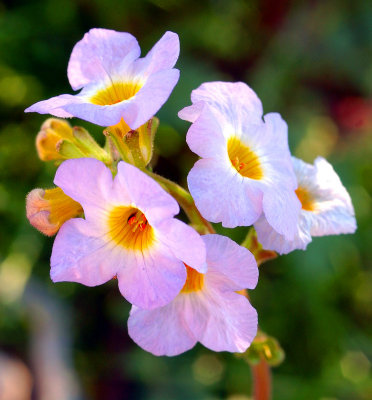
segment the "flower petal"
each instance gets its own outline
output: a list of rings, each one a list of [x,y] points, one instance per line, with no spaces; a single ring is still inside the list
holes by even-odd
[[[182,288],[186,280],[186,269],[183,263],[172,255],[168,249],[159,243],[146,252],[127,252],[125,259],[125,270],[118,273],[118,278],[119,288],[123,296],[131,303],[141,308],[147,309],[151,309],[163,306],[167,304],[176,297]]]
[[[149,76],[144,85],[133,98],[127,101],[128,107],[123,107],[122,116],[131,129],[136,129],[153,117],[167,100],[179,79],[179,69],[171,69],[169,70],[161,70]]]
[[[140,49],[137,41],[135,37],[128,33],[104,29],[91,29],[74,47],[68,65],[68,77],[71,85],[74,90],[80,89],[87,84],[93,81],[100,80],[105,80],[115,73],[124,59],[128,57],[133,60],[137,59],[140,55]]]
[[[197,89],[192,91],[191,97],[192,103],[196,103],[200,101],[206,102],[214,112],[217,119],[221,125],[231,125],[234,130],[230,133],[237,133],[237,129],[239,129],[242,121],[250,120],[250,124],[261,123],[263,111],[261,102],[254,91],[247,85],[241,82],[232,83],[228,82],[209,82],[201,84]]]
[[[62,118],[70,118],[74,116],[74,115],[65,110],[63,107],[68,104],[74,104],[79,103],[85,101],[78,96],[75,96],[67,94],[63,94],[49,99],[38,102],[27,108],[24,112],[36,112],[40,114],[50,114]]]
[[[206,245],[207,253],[208,272],[207,279],[217,274],[219,281],[225,280],[224,285],[231,290],[236,291],[247,288],[252,289],[256,287],[258,279],[258,268],[254,257],[250,251],[234,242],[234,241],[227,237],[215,234],[203,235],[202,237]]]
[[[109,169],[102,162],[95,159],[86,158],[74,159],[64,161],[60,166],[57,171],[53,182],[58,186],[70,197],[82,205],[86,218],[93,222],[104,217],[106,203],[111,198],[112,180],[112,175]],[[129,197],[123,192],[121,196],[129,202]]]
[[[201,159],[195,163],[187,178],[189,189],[195,201],[196,205],[203,217],[212,222],[222,222],[223,226],[231,228],[238,226],[248,226],[255,222],[259,217],[262,212],[262,192],[260,188],[260,183],[252,180],[247,181],[235,171],[233,167],[227,164],[231,162],[227,159],[224,163],[211,159]]]
[[[223,295],[219,294],[211,295],[209,301],[204,304],[208,309],[209,319],[203,335],[199,340],[204,346],[214,351],[244,352],[249,347],[257,333],[257,313],[246,298],[242,295],[231,292],[224,292]]]
[[[196,344],[196,340],[186,326],[183,317],[184,297],[177,297],[173,302],[163,307],[152,310],[143,310],[133,306],[128,321],[128,331],[129,335],[139,346],[155,355],[160,356],[164,355],[169,356],[174,356],[182,353],[190,349]]]
[[[311,214],[307,211],[301,211],[298,224],[297,231],[293,239],[291,240],[286,239],[285,236],[280,234],[272,228],[272,227],[267,221],[263,214],[258,221],[254,224],[257,234],[258,241],[261,243],[264,249],[273,250],[281,254],[287,254],[297,249],[305,250],[307,246],[312,240],[310,233],[311,219]]]
[[[130,196],[130,202],[135,204],[135,206],[145,213],[146,217],[151,225],[156,224],[160,221],[170,218],[179,213],[179,206],[175,199],[171,196],[153,179],[148,176],[137,168],[125,162],[119,162],[118,167],[118,173],[114,180],[114,189],[117,193],[122,191]]]
[[[192,124],[187,133],[186,140],[188,145],[192,151],[201,157],[218,159],[221,158],[226,158],[226,150],[227,142],[219,124],[217,122],[213,114],[207,105],[205,105],[200,115],[193,124]]]
[[[150,75],[162,70],[168,69],[172,69],[176,63],[179,56],[180,48],[179,38],[177,34],[171,31],[167,31],[148,53],[145,57],[140,59],[136,61],[135,70],[141,71],[141,74],[146,78]]]
[[[207,271],[205,246],[201,236],[192,228],[184,223],[176,219],[169,219],[157,226],[157,235],[159,240],[165,245],[169,247],[176,258],[182,260],[184,263],[202,273]]]
[[[107,251],[106,244],[100,237],[97,237],[95,230],[91,228],[87,221],[79,218],[67,221],[60,229],[54,242],[51,258],[51,279],[55,282],[66,281],[77,282],[89,286],[94,286],[102,284],[113,278],[116,274],[122,262],[115,251]]]

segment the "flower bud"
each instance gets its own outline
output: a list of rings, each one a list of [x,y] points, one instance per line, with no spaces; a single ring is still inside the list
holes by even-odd
[[[148,165],[151,160],[153,152],[153,145],[156,131],[160,122],[155,116],[141,126],[136,130],[131,130],[123,120],[118,124],[114,126],[111,126],[107,129],[106,134],[111,137],[123,160],[140,168],[143,169]]]
[[[49,118],[43,123],[39,132],[36,138],[36,147],[39,157],[42,161],[63,160],[66,158],[60,154],[58,148],[58,144],[64,139],[68,140],[72,140],[72,129],[68,122],[59,119],[53,118]]]
[[[69,123],[64,120],[54,118],[50,118],[45,121],[41,127],[36,139],[36,146],[38,154],[41,160],[46,161],[52,161],[50,160],[61,161],[73,158],[81,158],[88,157],[95,158],[102,161],[107,165],[111,163],[111,159],[108,153],[98,145],[88,131],[81,127],[71,127]]]
[[[26,202],[26,215],[32,225],[41,232],[48,236],[52,236],[57,232],[64,222],[79,215],[83,212],[82,206],[68,196],[58,187],[48,190],[38,189],[34,189],[27,195]]]

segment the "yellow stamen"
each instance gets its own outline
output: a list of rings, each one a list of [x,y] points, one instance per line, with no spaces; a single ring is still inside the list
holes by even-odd
[[[194,292],[202,290],[202,289],[204,285],[204,274],[199,273],[199,272],[185,264],[187,272],[187,276],[186,281],[183,288],[182,287],[181,293],[187,293]]]
[[[260,161],[258,157],[249,147],[245,145],[236,137],[232,137],[228,140],[227,147],[228,155],[232,165],[237,171],[241,175],[248,178],[252,179],[259,180],[263,178],[263,172]]]
[[[302,187],[297,187],[299,188],[295,190],[296,194],[302,205],[302,209],[309,211],[314,211],[315,209],[315,203],[314,198],[310,192],[306,189]]]
[[[142,83],[138,82],[117,82],[104,89],[98,91],[95,95],[90,98],[90,102],[94,104],[103,106],[108,105],[113,105],[128,99],[132,98],[142,87]]]
[[[45,190],[44,199],[48,202],[48,206],[46,209],[50,212],[49,216],[49,220],[52,224],[60,226],[66,221],[70,219],[75,217],[83,212],[82,206],[64,193],[61,188],[58,187],[53,189]]]
[[[149,224],[144,214],[138,209],[133,207],[117,206],[110,211],[108,221],[110,238],[117,244],[129,250],[138,251],[145,251],[154,244],[155,238],[153,229]]]

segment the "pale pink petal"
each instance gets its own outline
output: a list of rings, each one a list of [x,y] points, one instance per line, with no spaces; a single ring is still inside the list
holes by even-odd
[[[85,215],[92,223],[97,219],[102,220],[104,217],[107,204],[111,201],[112,179],[112,175],[109,169],[100,161],[90,158],[84,158],[80,159],[73,159],[64,161],[60,166],[57,171],[53,182],[62,189],[64,193],[82,205]],[[123,191],[122,199],[128,200]]]
[[[153,47],[144,58],[140,59],[136,61],[134,70],[141,71],[141,75],[145,78],[152,74],[162,70],[169,69],[173,68],[176,63],[179,56],[180,49],[179,38],[177,34],[168,30],[157,43]]]
[[[172,91],[179,79],[179,70],[175,69],[171,69],[169,70],[161,70],[153,74],[148,77],[145,84],[132,99],[128,100],[129,107],[124,109],[123,110],[122,115],[127,124],[133,129],[136,129],[142,125],[155,115],[168,99]]]
[[[166,306],[152,310],[143,310],[133,306],[128,320],[128,331],[129,335],[139,346],[157,356],[174,356],[182,353],[190,349],[196,344],[196,340],[185,324],[183,316],[184,298],[180,296]]]
[[[151,309],[163,306],[167,304],[175,298],[182,288],[186,280],[186,268],[182,261],[175,258],[169,249],[157,242],[155,246],[144,252],[137,252],[131,251],[126,253],[125,270],[118,272],[118,278],[119,288],[123,296],[131,303],[141,308],[147,309]]]
[[[253,224],[259,217],[262,212],[262,193],[260,181],[246,180],[227,162],[223,163],[212,159],[200,159],[192,168],[188,176],[188,186],[197,206],[203,217],[212,222],[222,222],[223,226],[231,228],[241,225],[246,226]]]
[[[218,276],[219,281],[225,280],[224,285],[231,290],[237,291],[246,288],[253,289],[256,287],[258,279],[258,268],[254,257],[250,251],[234,242],[234,241],[227,237],[215,234],[203,235],[202,237],[206,245],[207,253],[208,272],[207,276],[209,280],[213,276]]]
[[[113,75],[118,69],[123,60],[128,57],[132,60],[137,59],[140,55],[140,49],[135,37],[128,33],[104,29],[91,29],[74,47],[68,65],[68,77],[71,85],[74,90],[81,88],[91,82],[98,80],[104,80]]]
[[[121,266],[121,258],[114,252],[106,249],[107,244],[103,240],[87,221],[79,218],[80,219],[72,219],[64,223],[60,229],[54,242],[51,259],[51,277],[54,282],[66,281],[77,282],[89,286],[94,286],[102,284],[113,278],[117,273]]]
[[[307,211],[301,210],[297,230],[297,231],[292,240],[288,240],[282,235],[275,231],[267,221],[264,215],[261,216],[258,221],[254,224],[257,234],[258,241],[262,244],[263,248],[269,250],[273,250],[281,254],[287,254],[297,249],[305,250],[307,246],[312,240],[310,233],[310,229],[311,213]]]
[[[200,115],[188,130],[186,138],[187,143],[191,150],[198,155],[205,158],[224,159],[226,158],[227,141],[222,131],[213,114],[207,105],[205,105]]]
[[[261,102],[254,91],[247,85],[241,82],[232,83],[228,82],[208,82],[202,84],[200,87],[192,91],[191,97],[192,103],[196,103],[200,101],[206,102],[213,110],[218,121],[223,125],[232,123],[236,128],[240,129],[242,121],[250,120],[250,124],[262,122],[262,116],[263,112]]]
[[[184,263],[202,273],[205,273],[207,269],[206,260],[206,252],[204,243],[202,237],[194,229],[182,222],[176,219],[169,219],[156,226],[158,240],[162,242],[165,246],[169,247],[176,258],[182,260]]]
[[[114,187],[115,193],[123,192],[128,194],[130,197],[130,202],[134,204],[138,208],[145,213],[146,217],[151,225],[172,217],[179,212],[179,206],[175,199],[166,192],[157,182],[135,167],[125,162],[120,162],[118,165],[118,173],[114,180]]]
[[[208,300],[204,305],[208,307],[209,316],[207,325],[203,335],[199,340],[204,346],[214,351],[244,352],[249,347],[257,333],[257,312],[251,305],[245,296],[232,292],[225,292],[216,294],[210,292]]]
[[[50,98],[50,99],[38,102],[27,108],[24,112],[36,112],[40,114],[50,114],[62,118],[70,118],[75,116],[62,108],[68,104],[74,104],[83,102],[85,100],[77,96],[67,94],[63,94],[55,97]]]
[[[270,189],[266,188],[264,193],[263,202],[263,210],[268,223],[279,233],[285,236],[287,240],[293,240],[294,236],[296,235],[298,222],[300,216],[301,204],[294,191],[284,190],[280,187],[273,185]]]
[[[192,122],[192,123],[196,121],[196,120],[200,115],[206,105],[205,101],[201,101],[189,106],[185,107],[181,110],[178,113],[178,117],[186,121]]]

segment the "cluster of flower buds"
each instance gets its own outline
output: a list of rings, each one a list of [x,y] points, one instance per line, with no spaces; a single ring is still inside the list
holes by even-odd
[[[33,189],[27,197],[27,216],[33,226],[48,235],[56,234],[51,257],[51,277],[54,282],[69,281],[95,287],[117,277],[119,291],[132,305],[128,323],[129,336],[144,349],[156,355],[177,355],[191,348],[198,342],[215,351],[245,352],[257,334],[257,313],[248,300],[246,289],[254,289],[258,280],[258,264],[281,253],[305,248],[313,236],[355,232],[356,226],[351,199],[330,164],[320,157],[313,166],[290,156],[286,124],[277,112],[263,116],[262,104],[256,94],[244,83],[211,82],[203,84],[191,93],[192,104],[179,112],[179,117],[192,123],[186,138],[189,148],[200,157],[188,175],[189,192],[172,182],[153,173],[148,167],[152,157],[154,139],[159,122],[155,115],[168,98],[179,78],[179,71],[173,68],[179,56],[178,34],[167,32],[142,59],[137,41],[131,34],[102,29],[91,29],[74,47],[68,65],[68,77],[73,90],[82,89],[77,95],[64,94],[35,104],[26,110],[62,118],[77,117],[103,127],[107,145],[100,147],[85,129],[71,126],[63,120],[51,118],[46,121],[37,137],[37,151],[43,161],[53,160],[60,164],[54,178],[55,189]],[[211,222],[230,228],[253,225],[245,241],[239,245],[227,237],[215,234]],[[175,218],[181,205],[190,220],[189,225]],[[256,353],[271,346],[265,341],[256,343]]]

